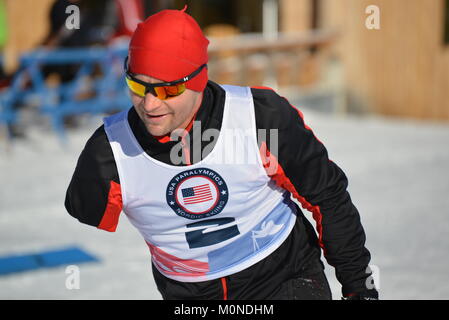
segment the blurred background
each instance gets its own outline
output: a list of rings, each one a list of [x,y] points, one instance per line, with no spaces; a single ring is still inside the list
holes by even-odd
[[[82,225],[68,215],[63,206],[65,192],[85,141],[101,123],[104,115],[127,109],[131,105],[123,77],[123,63],[129,39],[140,20],[163,9],[181,9],[187,4],[187,12],[196,19],[210,40],[209,79],[224,84],[272,87],[303,111],[306,121],[328,149],[330,158],[343,168],[350,181],[349,191],[361,215],[381,295],[385,299],[449,299],[449,259],[445,254],[449,249],[449,108],[449,0],[244,0],[0,0],[0,181],[0,299],[161,299],[151,276],[149,253],[144,241],[123,217],[117,232],[112,234]],[[79,265],[80,287],[70,289],[67,283],[72,275],[66,265]],[[340,288],[331,266],[326,267],[335,300],[340,298]]]

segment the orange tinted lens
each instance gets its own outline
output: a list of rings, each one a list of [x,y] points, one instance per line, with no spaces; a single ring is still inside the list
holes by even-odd
[[[186,89],[186,87],[185,83],[182,83],[177,85],[177,91],[178,89],[177,95],[179,95],[183,93]]]
[[[174,85],[176,86],[169,86],[165,87],[165,89],[167,93],[167,95],[172,96],[176,96],[180,94],[178,86]]]
[[[167,96],[166,92],[165,87],[154,87],[154,90],[156,94],[156,97],[159,99],[164,100],[168,97]]]
[[[168,87],[164,87],[166,92],[168,96],[176,96],[178,94],[178,90],[177,86],[166,86]]]
[[[186,90],[185,83],[182,83],[177,85],[172,86],[154,87],[149,91],[152,93],[159,99],[163,100],[180,95]],[[138,83],[127,77],[125,79],[128,86],[131,91],[135,94],[141,97],[145,97],[146,89],[144,85]]]
[[[126,82],[130,90],[137,95],[144,97],[145,95],[145,86],[142,85],[126,77]]]
[[[156,93],[158,98],[162,100],[177,96],[181,94],[185,91],[185,83],[183,83],[176,85],[172,86],[156,87],[154,89]]]

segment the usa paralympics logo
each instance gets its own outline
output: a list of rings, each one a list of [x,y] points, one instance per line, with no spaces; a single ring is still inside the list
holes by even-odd
[[[229,194],[227,186],[225,182],[221,176],[213,170],[205,168],[198,168],[184,171],[175,176],[168,184],[166,194],[167,203],[177,215],[185,218],[195,220],[210,217],[219,214],[224,208],[228,200]]]

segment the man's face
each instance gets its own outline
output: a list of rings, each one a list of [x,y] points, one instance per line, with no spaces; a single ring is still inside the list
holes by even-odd
[[[201,104],[202,93],[187,89],[181,95],[165,100],[161,100],[149,93],[144,97],[139,96],[130,91],[131,99],[136,111],[150,134],[154,136],[162,136],[170,133],[179,128],[184,129],[189,123]],[[136,75],[136,78],[148,83],[159,83],[163,81],[144,75]]]

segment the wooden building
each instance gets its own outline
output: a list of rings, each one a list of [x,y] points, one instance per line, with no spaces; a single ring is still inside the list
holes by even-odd
[[[449,120],[449,0],[255,0],[242,1],[238,0],[207,1],[207,5],[215,4],[217,8],[207,7],[202,0],[154,0],[160,10],[163,6],[181,9],[186,2],[189,6],[189,11],[204,29],[215,23],[233,25],[240,33],[287,34],[305,32],[313,29],[336,30],[339,36],[332,49],[332,54],[343,64],[345,91],[352,107],[387,115],[429,119]],[[9,22],[8,41],[4,51],[5,60],[12,63],[17,55],[38,45],[46,35],[48,28],[48,11],[54,0],[0,0],[6,3],[7,18]],[[379,9],[380,29],[368,29],[365,22],[371,14],[365,12],[368,7],[374,5]]]
[[[386,115],[409,117],[422,119],[449,120],[449,0],[347,0],[343,1],[327,0],[320,0],[320,26],[324,28],[335,28],[340,31],[341,38],[336,47],[336,53],[344,65],[347,92],[351,101],[358,106]],[[367,29],[366,20],[371,15],[366,13],[366,8],[371,5],[378,6],[380,15],[380,29]]]

